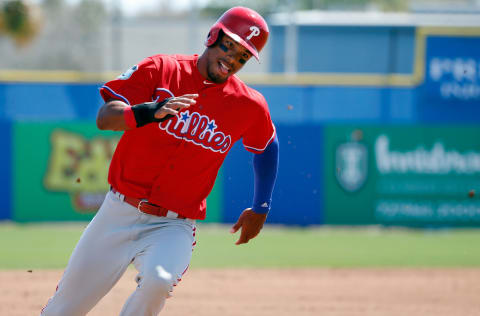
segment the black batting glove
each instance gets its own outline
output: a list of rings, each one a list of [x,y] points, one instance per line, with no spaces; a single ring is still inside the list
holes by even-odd
[[[161,122],[166,120],[172,117],[172,115],[167,115],[160,119],[155,118],[154,116],[158,109],[164,106],[171,98],[167,98],[159,102],[147,102],[140,104],[136,105],[131,108],[135,118],[137,124],[136,127],[140,127],[153,122]]]

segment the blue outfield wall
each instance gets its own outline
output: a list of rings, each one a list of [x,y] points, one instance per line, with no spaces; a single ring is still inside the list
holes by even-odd
[[[98,83],[0,83],[0,103],[2,107],[0,114],[0,119],[19,121],[54,121],[83,120],[94,120],[96,116],[98,108],[103,104],[98,91],[102,84]]]
[[[422,88],[387,87],[325,86],[289,86],[257,85],[253,87],[262,93],[268,101],[273,120],[278,124],[297,125],[316,123],[347,123],[351,122],[370,123],[414,123],[421,122],[444,123],[479,122],[480,112],[477,99],[471,102],[441,102],[425,100]],[[0,83],[0,120],[13,121],[44,121],[95,120],[98,109],[102,103],[98,90],[101,84],[95,83],[86,84],[63,83]]]
[[[280,143],[280,157],[279,172],[273,197],[272,211],[269,215],[269,223],[278,223],[300,225],[320,224],[324,221],[322,217],[323,211],[324,191],[322,178],[323,160],[323,128],[318,125],[305,125],[297,126],[277,124],[277,133]],[[251,203],[253,196],[253,179],[252,154],[245,150],[241,142],[237,142],[228,155],[223,166],[223,211],[223,222],[235,222],[243,209]]]
[[[356,124],[368,131],[367,125],[391,125],[412,126],[432,123],[445,125],[470,123],[475,125],[480,122],[478,101],[466,102],[451,102],[419,101],[426,96],[421,87],[389,87],[257,85],[253,86],[262,93],[268,101],[280,141],[280,170],[273,200],[273,210],[269,216],[269,223],[304,225],[325,223],[327,191],[325,180],[327,159],[333,150],[325,145],[326,129],[333,130],[332,126],[350,125],[354,129]],[[2,148],[6,149],[1,159],[2,177],[2,196],[0,208],[0,219],[11,218],[12,194],[12,123],[19,122],[59,122],[65,123],[83,121],[93,123],[102,101],[98,93],[99,83],[0,83],[0,127]],[[253,193],[252,155],[244,150],[241,143],[237,143],[228,156],[222,169],[222,222],[234,222],[242,210],[250,205]],[[348,142],[347,134],[342,140]]]
[[[2,148],[2,153],[0,156],[0,172],[1,176],[0,187],[1,196],[0,201],[0,220],[5,219],[11,219],[12,201],[12,172],[13,168],[12,163],[12,122],[4,120],[0,120],[0,148]]]
[[[265,97],[269,103],[272,116],[276,123],[289,124],[321,123],[332,122],[336,123],[343,122],[365,122],[413,123],[417,121],[420,109],[416,109],[416,89],[398,87],[394,88],[372,87],[357,87],[309,86],[289,87],[269,86],[255,86]],[[451,116],[437,117],[438,121],[450,121]]]
[[[259,85],[254,86],[267,98],[280,142],[280,170],[273,200],[273,211],[269,216],[269,222],[300,225],[323,224],[323,214],[324,192],[322,171],[324,163],[323,124],[331,122],[350,122],[415,121],[416,114],[412,107],[412,91],[402,88],[295,86],[277,86]],[[5,105],[1,114],[5,122],[63,122],[94,121],[102,101],[98,93],[99,83],[2,83],[0,87],[0,102]],[[234,222],[242,210],[251,204],[253,188],[252,155],[244,150],[241,143],[237,143],[228,156],[222,169],[223,183],[222,190],[223,222]],[[3,191],[11,195],[11,186],[7,185]],[[4,174],[10,173],[9,163],[2,164],[7,170]],[[8,135],[10,128],[8,123],[5,128],[4,135]],[[10,210],[12,205],[5,205],[2,210]],[[10,136],[2,139],[6,142],[12,140]],[[5,213],[3,217],[8,218],[11,214]],[[4,155],[6,160],[12,155]],[[8,198],[4,203],[10,203]],[[18,98],[19,94],[25,98]]]

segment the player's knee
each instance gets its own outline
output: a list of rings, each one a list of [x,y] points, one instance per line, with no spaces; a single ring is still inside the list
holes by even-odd
[[[65,314],[62,314],[62,311],[58,310],[54,311],[46,311],[42,312],[41,316],[60,316]]]
[[[70,309],[65,306],[48,306],[42,311],[41,316],[57,316],[74,315],[78,315],[77,313],[73,313]]]
[[[145,275],[142,283],[142,287],[151,292],[163,296],[168,296],[169,291],[172,291],[173,285],[175,280],[173,275],[165,270],[162,266],[157,266],[155,270],[150,273]]]

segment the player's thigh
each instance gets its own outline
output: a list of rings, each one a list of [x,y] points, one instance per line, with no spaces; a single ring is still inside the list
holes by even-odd
[[[131,243],[132,235],[131,227],[138,219],[138,212],[127,204],[120,201],[113,194],[109,193],[106,197],[104,202],[94,218],[89,224],[85,230],[75,248],[69,263],[71,265],[78,265],[86,269],[92,268],[99,269],[99,263],[107,269],[118,263],[122,266],[129,263],[133,259],[134,255],[133,243]]]
[[[140,255],[136,257],[134,262],[135,266],[139,272],[139,277],[147,277],[156,278],[164,276],[171,276],[173,284],[177,283],[189,266],[195,241],[194,233],[196,228],[192,225],[172,225],[159,230],[156,234],[150,236],[144,250]]]
[[[46,307],[43,315],[84,315],[109,291],[122,275],[133,257],[133,247],[130,242],[131,238],[128,228],[137,220],[134,210],[128,216],[129,209],[125,208],[121,201],[115,201],[111,196],[107,195],[106,199],[99,211],[83,233],[73,252],[66,269],[59,283],[55,294]]]
[[[113,194],[109,191],[101,207],[82,235],[72,254],[64,276],[62,281],[66,283],[81,284],[85,287],[97,287],[101,284],[105,284],[107,288],[118,279],[131,262],[134,257],[136,252],[133,237],[137,233],[133,230],[140,217],[139,211],[127,204],[121,201]]]

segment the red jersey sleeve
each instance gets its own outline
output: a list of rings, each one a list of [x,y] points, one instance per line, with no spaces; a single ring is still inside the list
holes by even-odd
[[[264,98],[260,95],[257,102],[256,115],[252,119],[252,123],[246,131],[243,136],[243,144],[246,150],[256,154],[262,153],[265,149],[273,140],[275,136],[275,127],[271,119],[269,111],[268,106]]]
[[[101,97],[106,101],[112,98],[121,100],[131,106],[141,103],[147,102],[151,102],[155,91],[155,86],[158,79],[156,77],[159,72],[154,60],[151,58],[147,58],[138,64],[132,67],[115,79],[106,83],[100,90]]]

